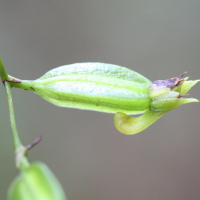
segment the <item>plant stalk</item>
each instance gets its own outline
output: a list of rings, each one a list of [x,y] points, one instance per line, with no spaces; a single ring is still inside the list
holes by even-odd
[[[4,81],[5,88],[7,97],[9,112],[10,116],[10,120],[12,132],[13,139],[14,145],[16,156],[16,165],[22,170],[28,167],[29,165],[29,163],[27,159],[24,154],[25,154],[25,148],[22,144],[19,137],[17,130],[15,119],[13,105],[11,91],[10,83],[6,81]]]
[[[1,58],[0,59],[0,76],[3,83],[4,83],[4,81],[8,79],[8,76],[6,72],[3,64]]]

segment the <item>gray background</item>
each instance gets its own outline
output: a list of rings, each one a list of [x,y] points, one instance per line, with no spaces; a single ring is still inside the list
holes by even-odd
[[[23,90],[13,89],[13,98],[17,124],[20,137],[25,145],[31,142],[39,135],[43,135],[43,141],[29,153],[29,161],[39,160],[46,163],[56,175],[62,184],[69,200],[134,200],[200,200],[200,132],[200,106],[196,103],[184,105],[168,113],[143,132],[132,136],[123,135],[116,130],[113,124],[113,115],[102,113],[57,107],[46,102],[38,96]],[[171,78],[187,71],[191,79],[200,79],[200,0],[141,1],[137,0],[122,1],[116,0],[88,0],[84,1],[68,0],[34,0],[30,1],[24,0],[0,0],[0,54],[8,73],[22,79],[36,79],[52,68],[77,62],[91,62],[95,61],[115,64],[127,67],[138,72],[152,80]],[[18,172],[14,165],[14,158],[11,133],[6,98],[3,86],[1,83],[0,91],[0,199],[6,199],[6,192],[9,185]],[[190,91],[190,96],[200,99],[200,83]]]

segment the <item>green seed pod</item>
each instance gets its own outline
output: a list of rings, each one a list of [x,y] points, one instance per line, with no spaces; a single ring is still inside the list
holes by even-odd
[[[21,173],[12,183],[8,191],[8,200],[66,200],[66,198],[62,188],[60,184],[54,175],[46,165],[40,162],[36,162],[22,172]]]
[[[188,78],[182,79],[182,78],[185,73],[180,76],[171,79],[154,81],[153,83],[143,76],[129,69],[115,65],[99,63],[77,63],[56,68],[48,72],[38,79],[33,81],[21,80],[9,77],[9,81],[13,82],[11,86],[31,91],[39,95],[46,100],[58,106],[77,108],[112,113],[116,113],[114,117],[114,123],[117,129],[123,133],[128,134],[133,134],[141,131],[150,125],[165,113],[183,104],[193,102],[198,102],[198,100],[193,98],[183,98],[192,86],[193,87],[199,80],[193,81],[186,81]],[[133,119],[125,114],[140,114],[145,113],[144,115]]]
[[[137,73],[124,67],[120,67],[115,65],[98,63],[79,63],[77,64],[67,65],[53,69],[40,78],[34,81],[21,81],[21,83],[15,83],[13,86],[31,91],[36,93],[46,100],[58,106],[92,110],[111,113],[121,112],[125,112],[128,114],[135,114],[142,113],[149,108],[150,100],[148,96],[148,90],[151,83],[148,79]]]

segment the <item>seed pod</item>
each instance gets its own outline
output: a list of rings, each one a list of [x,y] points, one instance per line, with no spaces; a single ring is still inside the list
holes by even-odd
[[[68,65],[53,69],[40,78],[34,81],[21,81],[21,83],[13,83],[13,86],[31,91],[36,93],[46,100],[58,106],[69,107],[92,110],[111,113],[121,112],[125,112],[128,114],[135,114],[142,113],[149,108],[150,100],[148,94],[148,90],[151,83],[148,79],[137,73],[124,67],[120,67],[115,65],[98,63],[80,63],[76,64]]]
[[[13,182],[10,187],[8,191],[8,199],[11,200],[66,200],[66,198],[62,188],[60,184],[54,175],[46,165],[40,162],[36,162],[22,172],[21,173]]]
[[[77,63],[56,68],[48,72],[38,79],[33,81],[24,80],[20,82],[13,82],[11,86],[31,91],[39,95],[46,100],[58,106],[77,108],[112,113],[116,113],[114,117],[114,123],[117,129],[123,133],[128,134],[133,134],[141,131],[150,125],[165,113],[183,104],[191,102],[198,102],[198,100],[191,98],[181,98],[200,80],[192,81],[186,81],[188,78],[182,79],[182,78],[185,73],[180,76],[171,79],[154,81],[153,83],[143,76],[129,69],[111,64],[95,63]],[[137,118],[131,118],[125,114],[140,114],[144,112],[145,114]]]

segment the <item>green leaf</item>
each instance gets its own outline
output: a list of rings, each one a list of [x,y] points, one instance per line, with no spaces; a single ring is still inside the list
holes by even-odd
[[[166,113],[164,112],[155,112],[148,110],[142,115],[138,117],[131,117],[123,113],[117,112],[114,117],[114,122],[116,129],[123,133],[129,135],[135,134],[140,132],[148,127],[163,115]]]

